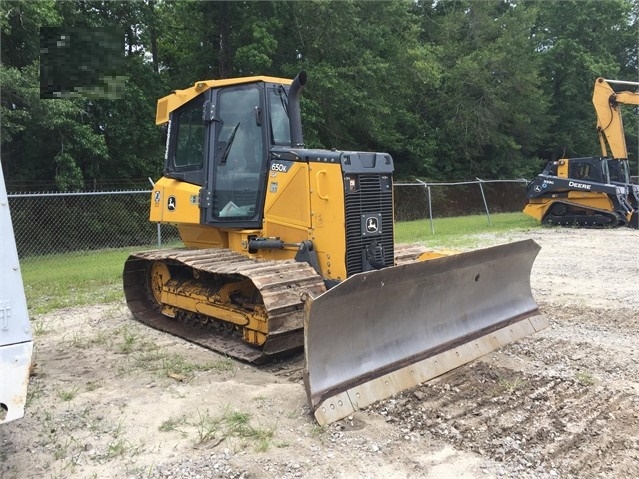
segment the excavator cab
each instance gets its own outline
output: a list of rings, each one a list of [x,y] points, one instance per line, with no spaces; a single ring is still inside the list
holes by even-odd
[[[632,183],[631,179],[629,163],[626,161],[621,161],[614,159],[607,158],[606,160],[610,176],[610,182],[613,184],[625,187],[627,190],[627,196],[628,200],[635,211],[639,211],[639,184]]]

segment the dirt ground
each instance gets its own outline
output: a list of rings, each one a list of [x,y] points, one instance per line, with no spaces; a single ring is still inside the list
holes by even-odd
[[[31,381],[26,417],[0,427],[0,478],[304,478],[315,479],[338,478],[637,478],[639,472],[639,231],[615,230],[540,229],[524,234],[480,237],[481,245],[492,245],[530,236],[542,246],[531,277],[534,296],[550,321],[550,327],[417,388],[377,404],[333,425],[320,428],[310,416],[301,379],[302,355],[260,368],[239,363],[134,322],[124,303],[61,311],[34,318],[36,374]]]

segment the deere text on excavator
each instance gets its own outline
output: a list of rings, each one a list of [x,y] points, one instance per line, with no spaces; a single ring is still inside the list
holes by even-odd
[[[565,158],[548,162],[543,171],[529,183],[527,190],[527,203],[523,212],[547,225],[579,226],[584,227],[609,227],[626,226],[639,229],[639,185],[631,183],[627,151],[620,105],[639,105],[639,92],[627,91],[616,92],[611,85],[617,84],[638,87],[639,83],[596,78],[592,100],[595,108],[597,119],[597,130],[603,157]]]
[[[539,247],[532,239],[448,256],[419,247],[394,244],[393,191],[393,160],[387,153],[308,149],[303,145],[300,97],[307,78],[303,71],[293,80],[262,76],[197,82],[192,88],[178,90],[158,101],[156,124],[168,124],[164,176],[152,188],[150,221],[176,224],[186,248],[157,250],[132,254],[125,263],[123,278],[126,300],[136,320],[243,361],[258,363],[305,348],[304,381],[309,401],[319,424],[331,423],[371,403],[436,376],[548,325],[544,316],[539,313],[530,288],[530,272]]]

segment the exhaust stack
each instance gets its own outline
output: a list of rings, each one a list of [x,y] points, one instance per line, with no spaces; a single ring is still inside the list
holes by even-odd
[[[294,148],[304,148],[301,116],[301,108],[300,103],[301,93],[307,81],[307,74],[305,71],[301,71],[295,78],[289,90],[288,99],[288,112],[290,127],[291,146]]]

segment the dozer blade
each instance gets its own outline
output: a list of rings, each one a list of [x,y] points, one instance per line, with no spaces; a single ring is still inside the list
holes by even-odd
[[[304,381],[309,402],[319,425],[329,424],[373,403],[431,379],[507,344],[548,326],[546,318],[539,313],[530,288],[530,276],[532,265],[540,248],[532,239],[416,263],[412,263],[354,275],[316,298],[307,298],[305,305],[305,362]]]

